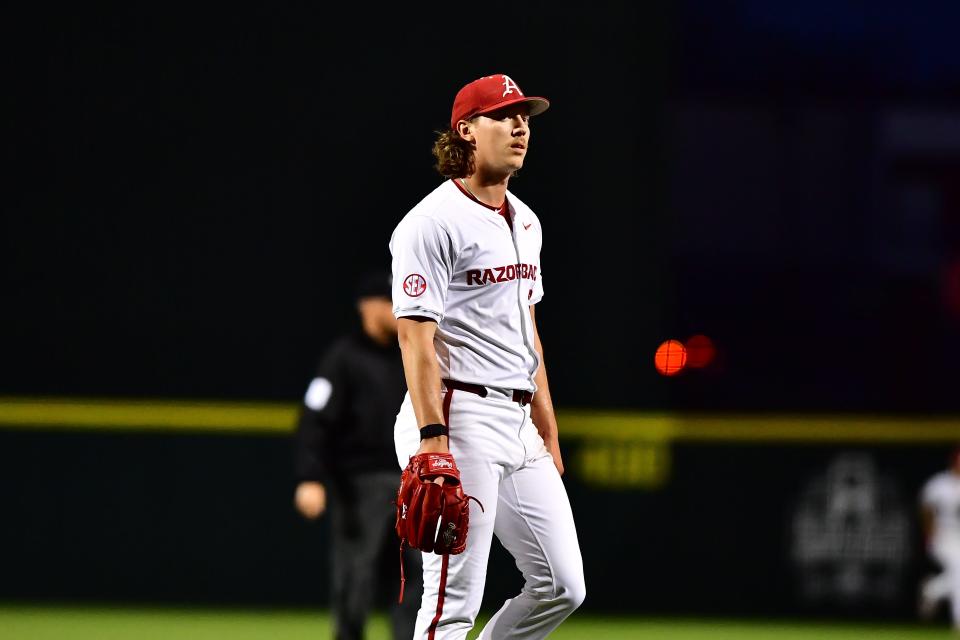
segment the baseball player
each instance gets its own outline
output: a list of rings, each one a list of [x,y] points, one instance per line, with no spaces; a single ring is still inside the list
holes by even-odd
[[[331,605],[336,640],[362,640],[368,615],[374,604],[382,558],[394,559],[396,551],[391,501],[397,491],[392,436],[396,412],[406,390],[396,332],[396,321],[392,313],[390,272],[373,271],[361,277],[355,295],[360,320],[358,329],[336,339],[326,351],[305,394],[294,441],[296,485],[294,502],[297,509],[306,519],[315,520],[327,510],[328,496],[331,507],[332,589]],[[413,631],[417,611],[413,600],[398,605],[393,597],[390,612],[394,640],[409,640]],[[404,559],[408,569],[407,592],[419,596],[419,554],[407,552]]]
[[[408,389],[395,424],[395,445],[401,469],[415,453],[450,453],[459,469],[463,489],[483,505],[471,503],[466,551],[456,555],[423,554],[424,589],[414,639],[463,639],[474,625],[481,603],[493,534],[513,556],[526,581],[519,595],[505,602],[480,633],[479,639],[543,639],[580,605],[585,596],[582,561],[572,512],[561,477],[563,470],[558,434],[534,311],[544,294],[540,258],[542,237],[539,217],[507,188],[510,177],[522,167],[531,139],[531,118],[549,107],[547,99],[526,96],[511,77],[500,74],[479,78],[464,86],[455,96],[449,129],[441,133],[433,146],[438,170],[447,179],[408,212],[392,233],[393,302]]]
[[[928,618],[933,616],[940,601],[949,598],[954,628],[960,632],[960,448],[956,448],[951,455],[950,468],[936,474],[924,485],[921,495],[921,513],[923,530],[929,556],[942,568],[942,572],[924,581],[920,595],[920,612],[922,617]]]

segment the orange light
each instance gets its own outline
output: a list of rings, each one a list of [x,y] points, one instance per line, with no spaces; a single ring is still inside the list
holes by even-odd
[[[709,365],[713,360],[716,354],[715,348],[711,339],[705,335],[697,334],[689,338],[685,344],[688,356],[687,366],[694,368],[703,368]]]
[[[662,343],[658,348],[655,355],[655,366],[661,374],[668,376],[673,376],[680,372],[684,367],[687,361],[687,351],[683,343],[677,340],[670,339]]]

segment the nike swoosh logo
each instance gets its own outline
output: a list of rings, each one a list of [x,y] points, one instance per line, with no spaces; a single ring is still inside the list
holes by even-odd
[[[532,224],[533,223],[528,223],[530,224],[525,224],[523,225],[525,230],[529,229]]]

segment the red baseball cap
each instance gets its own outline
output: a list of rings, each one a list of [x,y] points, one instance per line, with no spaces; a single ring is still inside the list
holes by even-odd
[[[513,79],[503,74],[497,74],[477,79],[464,86],[457,94],[453,106],[451,120],[451,129],[456,129],[456,124],[461,120],[468,120],[476,116],[485,114],[506,106],[522,102],[529,104],[529,115],[533,116],[544,112],[549,106],[549,101],[542,97],[526,97]]]

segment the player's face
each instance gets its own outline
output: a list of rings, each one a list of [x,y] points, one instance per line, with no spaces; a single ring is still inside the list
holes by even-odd
[[[478,170],[499,174],[509,174],[521,168],[528,148],[530,137],[529,107],[522,103],[507,107],[476,118],[473,123],[476,143],[476,162]]]

